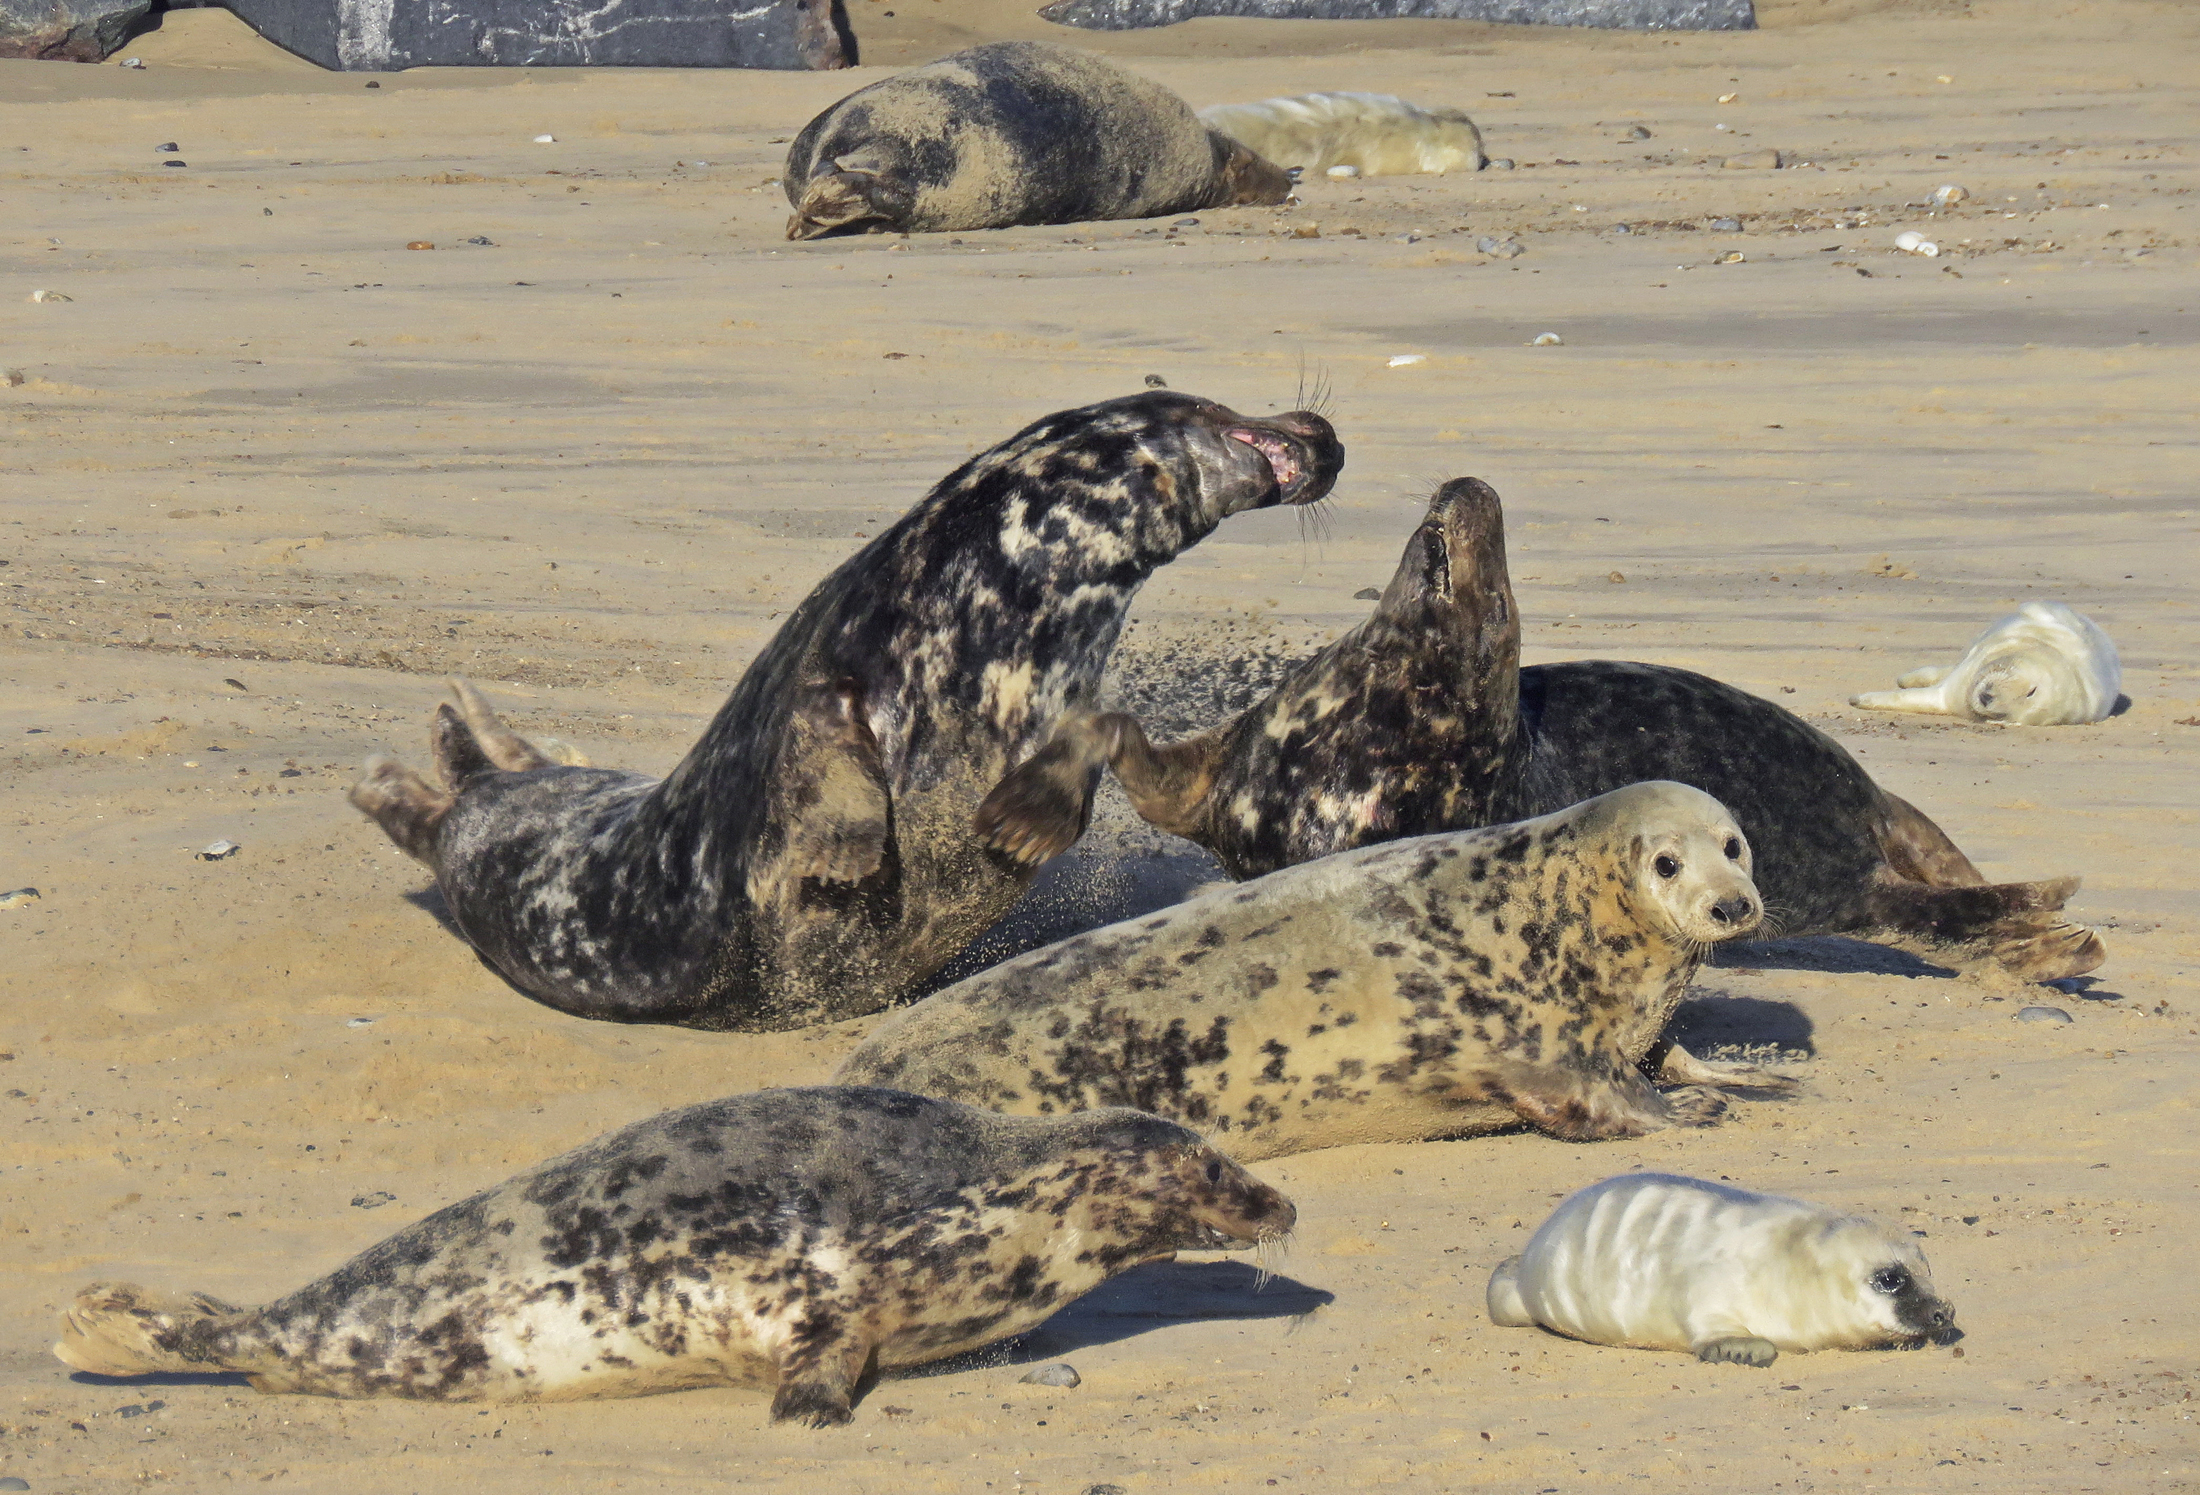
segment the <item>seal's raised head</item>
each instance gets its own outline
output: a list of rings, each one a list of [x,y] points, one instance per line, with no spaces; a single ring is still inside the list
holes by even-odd
[[[1130,1162],[1141,1175],[1131,1199],[1152,1217],[1150,1237],[1156,1251],[1221,1250],[1280,1241],[1296,1227],[1296,1209],[1290,1200],[1207,1143],[1196,1131],[1150,1114],[1125,1107],[1105,1107],[1032,1123],[1063,1136],[1064,1145],[1099,1149]]]
[[[1584,806],[1580,826],[1584,832],[1605,828],[1626,839],[1626,884],[1645,907],[1657,910],[1676,936],[1703,946],[1740,936],[1756,928],[1763,916],[1762,902],[1752,878],[1751,849],[1734,818],[1718,799],[1675,781],[1648,781],[1613,791]]]

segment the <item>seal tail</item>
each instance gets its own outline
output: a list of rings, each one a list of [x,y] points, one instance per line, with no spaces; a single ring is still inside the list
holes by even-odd
[[[52,1352],[73,1370],[108,1376],[134,1376],[166,1372],[249,1371],[256,1367],[242,1363],[223,1332],[250,1314],[203,1294],[166,1295],[129,1283],[98,1283],[82,1289],[63,1316],[61,1332]]]

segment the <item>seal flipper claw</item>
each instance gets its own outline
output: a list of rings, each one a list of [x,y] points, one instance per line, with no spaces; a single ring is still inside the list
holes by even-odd
[[[1705,1341],[1695,1347],[1696,1358],[1705,1363],[1727,1362],[1762,1368],[1770,1365],[1778,1358],[1777,1346],[1762,1338],[1743,1335]]]

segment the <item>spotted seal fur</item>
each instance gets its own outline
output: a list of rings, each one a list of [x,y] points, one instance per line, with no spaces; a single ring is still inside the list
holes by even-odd
[[[979,845],[970,818],[987,789],[1093,692],[1135,594],[1149,574],[1241,510],[1315,501],[1335,482],[1343,452],[1326,420],[1305,412],[1257,420],[1189,395],[1159,390],[1049,416],[966,463],[813,590],[748,669],[695,748],[666,778],[556,764],[501,724],[469,688],[438,711],[431,731],[439,787],[385,758],[371,764],[352,801],[433,871],[454,923],[488,963],[527,996],[577,1016],[722,1029],[781,1029],[872,1012],[905,993],[1006,911],[1030,879],[1030,867]]]
[[[1961,1337],[1952,1307],[1937,1295],[1924,1255],[1913,1240],[1869,1220],[1801,1201],[1688,1177],[1641,1172],[1608,1179],[1574,1193],[1537,1229],[1523,1252],[1497,1267],[1486,1290],[1490,1319],[1503,1327],[1539,1326],[1591,1343],[1694,1352],[1699,1359],[1766,1366],[1782,1351],[1889,1348],[1951,1343]]]
[[[110,1375],[242,1371],[261,1392],[506,1403],[633,1395],[711,1385],[774,1387],[773,1418],[843,1423],[869,1374],[968,1351],[1035,1327],[1062,1306],[1130,1266],[1181,1249],[1221,1249],[1282,1238],[1296,1221],[1292,1203],[1182,1127],[1120,1108],[1052,1119],[1011,1118],[888,1090],[815,1087],[758,1092],[670,1112],[608,1136],[426,1217],[301,1290],[255,1310],[118,1283],[86,1287],[66,1314],[56,1356],[75,1369]]]
[[[1623,661],[1578,661],[1521,668],[1519,618],[1509,584],[1500,498],[1486,483],[1463,478],[1441,486],[1370,620],[1311,657],[1264,701],[1216,730],[1157,747],[1122,713],[1072,714],[1049,745],[998,785],[978,811],[981,834],[1013,854],[1040,861],[1076,838],[1070,794],[1099,763],[1110,764],[1138,811],[1154,824],[1207,846],[1240,878],[1393,837],[1528,818],[1641,779],[1672,778],[1708,792],[1732,810],[1757,853],[1770,933],[1855,936],[1898,946],[1933,960],[2040,980],[2083,974],[2106,959],[2099,937],[2060,914],[2077,878],[1991,885],[1932,819],[1882,787],[1831,737],[1769,701],[1691,671]]]
[[[1041,42],[1001,41],[975,47],[862,88],[813,119],[792,142],[781,181],[793,209],[786,236],[796,241],[849,232],[926,232],[1148,217],[1235,205],[1284,203],[1292,194],[1289,174],[1231,137],[1202,125],[1181,97],[1088,51]]]
[[[1710,944],[1752,930],[1760,917],[1747,844],[1723,806],[1686,785],[1646,782],[1526,823],[1408,839],[1309,862],[1032,952],[938,992],[888,1019],[841,1065],[839,1083],[883,1084],[1027,1115],[1127,1103],[1197,1127],[1244,1161],[1326,1146],[1462,1135],[1527,1122],[1570,1140],[1632,1135],[1716,1116],[1724,1101],[1708,1087],[1662,1096],[1640,1072]]]

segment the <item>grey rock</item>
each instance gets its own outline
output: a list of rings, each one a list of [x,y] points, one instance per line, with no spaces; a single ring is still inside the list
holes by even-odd
[[[548,66],[727,67],[801,70],[832,69],[854,65],[857,47],[841,0],[766,0],[760,5],[731,5],[722,0],[379,0],[227,0],[228,7],[268,40],[328,69],[383,72],[426,66]]]
[[[2016,1014],[2016,1020],[2021,1022],[2063,1024],[2070,1024],[2075,1021],[2071,1014],[2065,1010],[2057,1007],[2042,1005],[2025,1007]]]
[[[0,58],[100,63],[120,46],[151,9],[152,0],[0,0]]]
[[[1081,1384],[1081,1378],[1074,1367],[1065,1362],[1057,1362],[1036,1367],[1019,1377],[1019,1383],[1062,1388],[1074,1388]]]
[[[386,1191],[376,1191],[371,1193],[353,1197],[350,1202],[353,1207],[365,1209],[374,1209],[395,1201],[396,1196]]]
[[[32,1488],[27,1481],[17,1476],[0,1477],[0,1491],[27,1491]]]
[[[1378,588],[1368,587],[1357,591],[1354,595],[1354,600],[1367,601],[1379,601],[1382,594]]]
[[[1714,219],[1709,225],[1710,230],[1717,232],[1742,232],[1743,226],[1739,219],[1728,217]]]
[[[1756,29],[1753,0],[1058,0],[1038,12],[1046,20],[1087,29],[1124,30],[1163,26],[1198,17],[1243,16],[1276,19],[1341,19],[1364,20],[1419,18],[1641,30],[1725,30]]]
[[[1640,125],[1631,126],[1625,138],[1630,141],[1642,141],[1652,138],[1652,131]]]
[[[1478,252],[1496,258],[1514,258],[1524,254],[1524,249],[1517,241],[1508,238],[1502,239],[1492,236],[1485,236],[1478,239],[1476,246]]]

